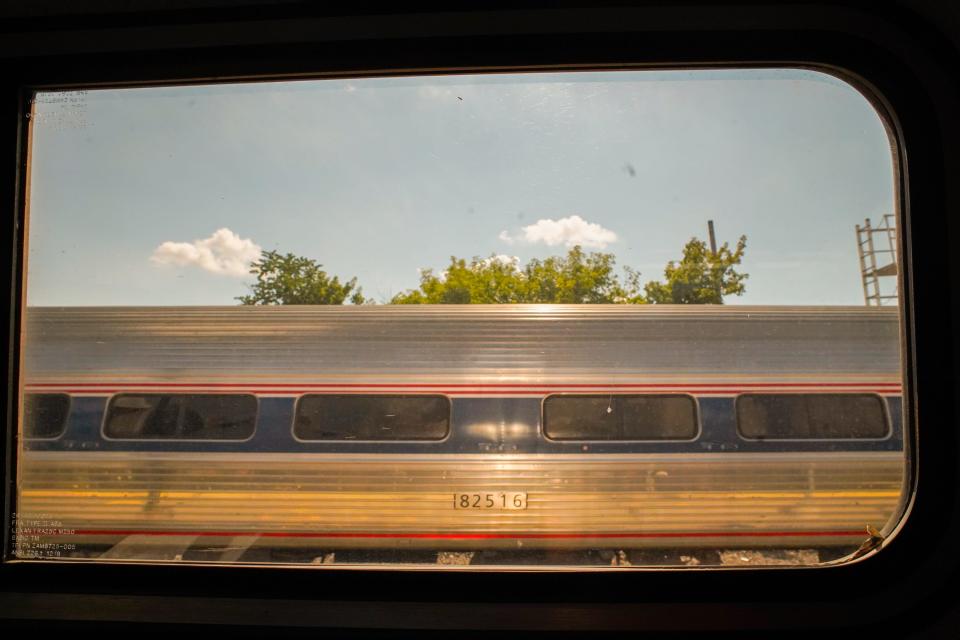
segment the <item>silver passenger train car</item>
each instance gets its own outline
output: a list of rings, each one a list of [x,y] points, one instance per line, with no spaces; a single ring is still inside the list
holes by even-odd
[[[898,320],[896,309],[827,307],[519,305],[491,306],[28,308],[24,324],[22,454],[18,470],[19,518],[48,518],[60,525],[47,540],[110,545],[124,539],[268,540],[275,545],[430,549],[855,546],[867,538],[867,526],[882,530],[901,514],[905,477]]]

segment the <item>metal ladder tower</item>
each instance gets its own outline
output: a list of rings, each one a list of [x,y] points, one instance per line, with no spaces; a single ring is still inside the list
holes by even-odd
[[[897,235],[896,222],[893,214],[885,214],[877,227],[872,226],[870,219],[866,219],[863,226],[856,224],[858,251],[865,302],[866,306],[880,306],[898,303],[898,288]],[[882,287],[881,282],[892,283],[892,287]]]

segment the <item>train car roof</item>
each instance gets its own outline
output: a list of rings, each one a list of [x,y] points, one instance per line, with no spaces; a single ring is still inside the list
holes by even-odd
[[[24,354],[27,379],[49,376],[87,376],[90,370],[106,375],[259,377],[264,376],[352,379],[441,380],[604,380],[676,377],[724,378],[735,375],[845,376],[900,376],[899,319],[895,308],[612,305],[468,305],[460,306],[126,307],[28,308]]]

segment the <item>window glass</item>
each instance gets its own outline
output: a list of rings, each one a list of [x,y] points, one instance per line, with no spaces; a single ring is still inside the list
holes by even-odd
[[[739,396],[736,401],[739,432],[746,438],[759,439],[816,439],[883,438],[888,434],[888,425],[882,398],[875,395],[843,394],[753,394]]]
[[[124,439],[213,440],[244,440],[253,435],[257,414],[257,399],[250,395],[198,395],[124,394],[113,397],[110,401],[104,423],[104,435],[109,438]]]
[[[427,73],[35,91],[21,139],[29,142],[24,203],[25,254],[18,385],[26,394],[16,493],[20,522],[45,514],[75,535],[19,549],[46,558],[60,542],[84,558],[325,564],[470,564],[565,565],[731,564],[750,550],[768,565],[789,550],[808,549],[808,565],[857,551],[869,525],[888,534],[901,518],[910,467],[904,433],[898,277],[899,225],[897,142],[870,99],[839,76],[800,67],[605,70]]]
[[[415,440],[442,440],[449,430],[450,412],[450,401],[444,396],[373,396],[351,395],[308,395],[298,399],[294,433],[300,440],[347,440],[370,441]]]
[[[697,428],[696,403],[692,397],[681,395],[609,395],[605,396],[551,396],[544,401],[544,432],[548,437],[559,440],[649,440],[690,439],[696,436]]]
[[[24,435],[28,438],[55,438],[61,435],[65,428],[70,405],[70,397],[62,394],[26,394],[24,401]]]

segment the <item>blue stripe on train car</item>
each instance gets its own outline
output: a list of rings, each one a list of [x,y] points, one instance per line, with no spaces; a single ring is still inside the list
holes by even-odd
[[[411,442],[298,442],[292,433],[295,398],[259,397],[259,415],[254,435],[246,441],[111,440],[102,437],[101,430],[108,397],[73,397],[64,435],[54,440],[25,440],[25,449],[36,451],[230,452],[293,453],[297,452],[482,454],[513,453],[666,453],[814,451],[899,451],[903,449],[902,398],[886,397],[891,424],[891,436],[878,440],[770,441],[760,442],[741,439],[737,433],[734,398],[698,397],[702,433],[693,441],[606,442],[553,442],[542,435],[541,398],[456,398],[452,400],[451,431],[443,441]]]

